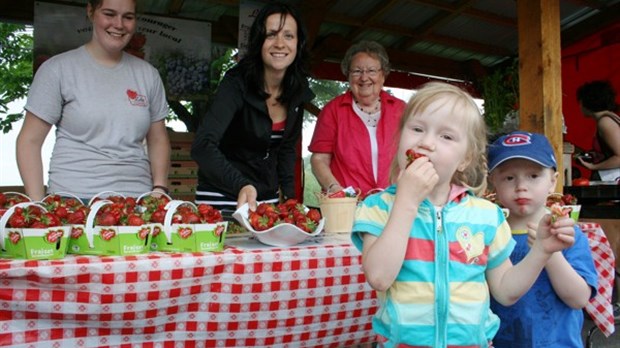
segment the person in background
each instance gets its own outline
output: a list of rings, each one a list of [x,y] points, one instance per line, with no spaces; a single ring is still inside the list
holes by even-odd
[[[397,143],[395,139],[398,131],[398,124],[405,106],[405,102],[393,96],[383,90],[385,80],[390,72],[390,65],[387,53],[381,45],[372,41],[362,41],[350,46],[341,62],[341,71],[348,77],[349,91],[335,98],[327,104],[319,115],[310,145],[312,171],[322,188],[329,193],[341,190],[349,185],[360,189],[364,194],[375,189],[383,189],[389,185],[390,165],[395,154]]]
[[[301,135],[304,109],[304,104],[315,98],[308,84],[307,64],[308,54],[306,47],[307,35],[299,14],[293,7],[280,3],[271,3],[264,6],[255,19],[250,31],[248,52],[235,67],[228,71],[219,86],[216,94],[196,133],[191,152],[192,157],[199,165],[198,184],[196,192],[196,203],[207,203],[222,211],[223,216],[227,217],[246,202],[253,211],[258,201],[277,203],[280,197],[295,198],[294,167],[298,158],[296,147]]]
[[[515,347],[566,347],[583,348],[581,334],[584,318],[582,309],[595,294],[598,280],[587,238],[577,225],[574,225],[574,245],[560,252],[553,253],[529,291],[514,304],[506,307],[492,298],[491,309],[500,317],[500,328],[492,343],[496,348]],[[498,138],[489,148],[488,156],[489,164],[489,181],[495,190],[498,203],[509,211],[508,220],[516,246],[509,258],[515,264],[521,262],[530,251],[531,246],[536,238],[536,230],[539,223],[545,224],[548,215],[547,196],[554,191],[558,179],[557,165],[552,147],[546,137],[541,134],[516,131]]]
[[[537,237],[528,255],[514,267],[509,258],[515,243],[500,207],[478,196],[486,189],[486,127],[482,116],[472,97],[460,88],[445,83],[433,82],[425,85],[409,100],[401,121],[399,143],[393,171],[394,184],[379,193],[368,196],[357,209],[352,236],[353,244],[362,251],[362,264],[367,281],[377,292],[380,307],[373,319],[373,327],[384,347],[488,347],[499,327],[499,318],[490,311],[490,295],[494,296],[503,305],[511,305],[527,292],[554,253],[572,245],[575,232],[571,218],[561,218],[553,222],[549,214],[544,217],[537,228]]]
[[[581,156],[577,157],[581,165],[590,170],[595,171],[592,175],[591,180],[615,181],[620,179],[620,117],[617,113],[618,107],[616,103],[616,93],[611,84],[607,81],[598,80],[586,83],[579,87],[577,91],[577,98],[584,116],[593,118],[596,122],[596,134],[593,140],[593,153],[599,155],[599,158],[587,159]]]
[[[86,11],[93,27],[91,40],[78,48],[59,54],[45,61],[37,70],[27,98],[25,120],[16,141],[17,162],[26,193],[34,201],[45,197],[41,153],[42,145],[52,126],[56,126],[56,140],[50,162],[48,192],[67,192],[87,200],[104,191],[113,191],[121,194],[135,196],[151,191],[167,192],[167,180],[170,158],[170,146],[165,124],[168,108],[163,84],[157,70],[147,62],[122,51],[136,30],[136,0],[88,0]]]

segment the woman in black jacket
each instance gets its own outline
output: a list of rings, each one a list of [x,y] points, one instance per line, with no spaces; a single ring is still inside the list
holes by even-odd
[[[257,201],[278,202],[280,195],[286,198],[295,198],[294,167],[297,159],[296,146],[301,134],[303,120],[304,104],[315,98],[308,85],[306,65],[308,54],[306,50],[306,32],[298,12],[288,5],[276,3],[265,5],[258,14],[251,28],[247,56],[228,72],[221,83],[209,109],[197,131],[192,148],[192,157],[199,165],[198,186],[196,192],[196,203],[207,203],[222,211],[223,216],[229,216],[244,203],[248,203],[251,210],[256,207]]]

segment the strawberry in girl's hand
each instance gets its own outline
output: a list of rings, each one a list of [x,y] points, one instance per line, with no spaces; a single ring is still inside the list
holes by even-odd
[[[425,155],[416,152],[412,149],[407,149],[406,151],[407,163],[407,167],[416,159],[420,158],[421,157],[425,157]]]

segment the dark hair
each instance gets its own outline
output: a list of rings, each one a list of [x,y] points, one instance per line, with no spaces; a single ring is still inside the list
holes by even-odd
[[[250,30],[248,50],[246,55],[239,63],[240,66],[250,87],[257,91],[263,98],[267,99],[270,95],[265,92],[264,81],[264,67],[262,57],[262,49],[266,36],[266,23],[267,19],[270,15],[277,14],[281,14],[280,31],[284,24],[284,20],[287,14],[291,15],[296,22],[297,26],[297,51],[295,59],[287,69],[282,84],[282,92],[277,100],[283,104],[287,103],[297,95],[301,94],[307,84],[308,70],[307,65],[309,54],[306,47],[307,33],[299,13],[293,6],[277,2],[265,5],[259,12],[254,21]]]
[[[612,86],[609,81],[601,80],[596,80],[584,84],[577,89],[577,99],[584,108],[592,112],[609,111],[615,112],[618,107],[615,100],[616,94]]]
[[[389,76],[390,68],[390,64],[388,55],[384,47],[380,44],[374,41],[367,41],[363,40],[350,46],[341,62],[341,70],[345,76],[349,76],[350,66],[354,56],[359,53],[365,53],[379,61],[385,77]]]

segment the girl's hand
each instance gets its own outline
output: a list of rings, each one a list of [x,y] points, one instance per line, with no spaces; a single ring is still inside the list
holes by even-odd
[[[420,157],[414,161],[403,170],[401,170],[397,180],[397,188],[396,197],[406,197],[413,205],[418,206],[431,192],[437,183],[439,178],[434,166],[428,157]]]
[[[551,214],[546,214],[541,220],[539,224],[535,241],[534,242],[534,247],[537,243],[544,252],[549,254],[569,248],[574,244],[575,236],[574,222],[570,217],[564,216],[560,217],[554,222],[552,222]]]

